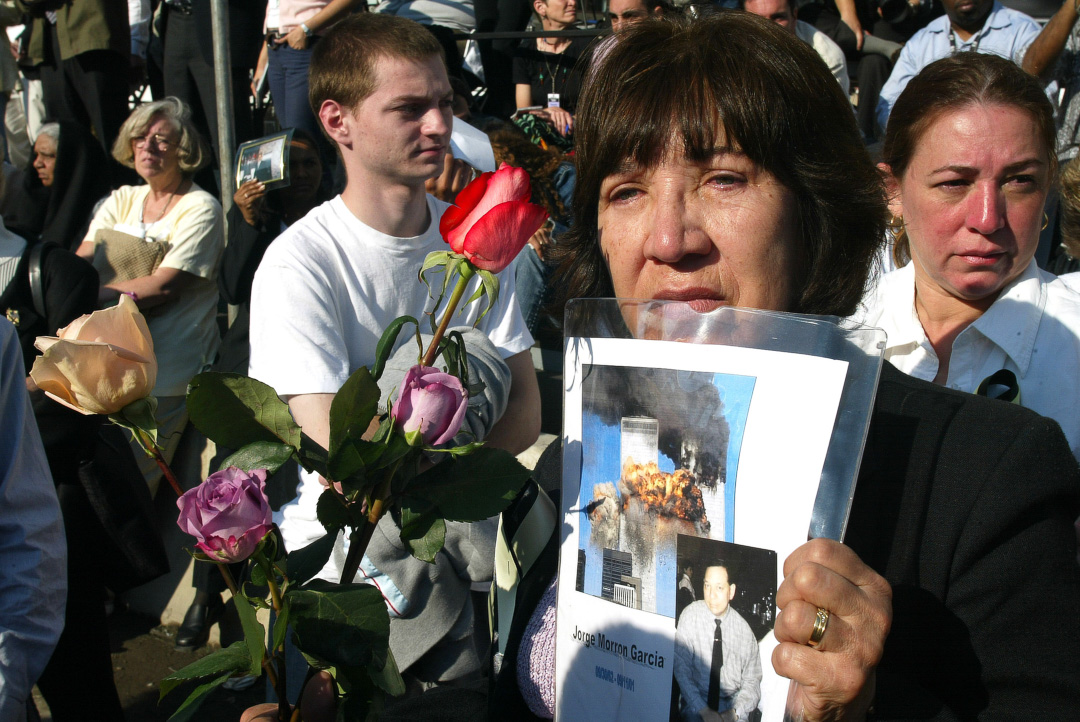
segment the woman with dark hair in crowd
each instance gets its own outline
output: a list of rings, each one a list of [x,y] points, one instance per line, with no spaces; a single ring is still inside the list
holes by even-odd
[[[888,332],[885,358],[906,374],[957,390],[1006,398],[1059,422],[1075,455],[1080,456],[1080,374],[1080,297],[1055,276],[1039,269],[1034,258],[1044,220],[1044,201],[1057,176],[1053,109],[1036,79],[1011,62],[993,55],[963,53],[930,64],[915,78],[897,101],[886,132],[882,167],[885,171],[896,238],[893,257],[901,268],[882,277],[858,319]]]
[[[42,126],[33,146],[34,153],[30,169],[16,173],[10,178],[0,208],[8,228],[24,237],[54,243],[68,250],[76,250],[82,240],[96,205],[110,193],[108,174],[101,171],[107,166],[107,160],[99,142],[82,126],[65,121],[58,123],[48,123]]]
[[[229,240],[222,259],[218,282],[221,297],[229,304],[238,306],[237,313],[222,341],[218,359],[213,368],[217,371],[247,374],[249,353],[250,294],[254,275],[268,246],[287,227],[304,216],[317,205],[330,197],[330,190],[320,183],[323,177],[317,142],[303,129],[294,129],[289,151],[289,186],[268,192],[263,183],[253,179],[241,184],[234,195],[234,204],[227,215]],[[220,619],[225,607],[220,595],[225,589],[223,578],[211,564],[195,564],[193,574],[193,585],[197,591],[178,631],[175,646],[180,649],[192,649],[205,644],[211,627]],[[295,466],[290,463],[277,474],[291,473],[295,477]],[[219,449],[213,468],[228,455]],[[239,564],[232,572],[238,577],[245,565]]]
[[[788,557],[777,593],[776,650],[763,664],[800,684],[790,703],[807,720],[864,718],[872,708],[881,719],[1068,718],[1080,707],[1080,582],[1072,524],[1080,508],[1080,471],[1057,424],[1016,406],[948,390],[911,378],[884,364],[844,541],[812,540]],[[848,101],[811,48],[763,19],[740,13],[725,13],[693,23],[648,21],[606,42],[583,90],[576,123],[578,181],[574,199],[575,228],[552,250],[561,262],[558,285],[567,298],[604,296],[692,301],[695,309],[724,305],[841,316],[854,312],[884,232],[887,196],[863,146]],[[546,547],[519,583],[514,617],[491,695],[492,719],[550,717],[554,590],[559,524]],[[559,488],[562,449],[554,448],[539,462],[534,477],[541,488]],[[541,493],[531,484],[502,518],[507,539]],[[815,646],[809,643],[819,608],[831,619]],[[685,709],[684,719],[717,714]]]
[[[1080,705],[1080,579],[1072,521],[1080,511],[1080,470],[1058,425],[1022,407],[926,384],[883,364],[844,542],[814,539],[784,559],[774,632],[778,645],[764,664],[800,685],[788,701],[791,713],[805,720],[920,719],[1070,719]],[[565,296],[684,300],[701,310],[723,305],[839,316],[855,311],[886,228],[887,200],[881,179],[863,146],[848,100],[810,47],[763,18],[731,12],[693,22],[645,22],[605,42],[583,89],[577,124],[578,181],[573,206],[576,226],[551,250],[561,262],[557,286]],[[554,697],[554,587],[561,527],[556,515],[539,546],[515,551],[536,561],[518,571],[513,619],[500,625],[496,604],[494,628],[509,628],[489,699],[491,720],[551,718]],[[531,482],[502,516],[502,535],[512,540],[533,505],[549,503],[541,489],[560,489],[562,448],[555,445],[540,459]],[[683,710],[683,718],[732,718],[732,711]],[[830,620],[810,643],[820,609]]]

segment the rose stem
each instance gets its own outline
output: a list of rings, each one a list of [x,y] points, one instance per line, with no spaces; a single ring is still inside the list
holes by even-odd
[[[301,710],[302,702],[308,683],[320,672],[315,667],[309,666],[297,697],[297,701],[291,718],[291,722],[301,722]]]
[[[238,589],[235,581],[226,563],[220,562],[215,562],[231,594],[236,596],[238,592]]]
[[[383,482],[377,487],[373,495],[375,499],[371,505],[364,524],[353,532],[350,536],[350,548],[346,558],[339,584],[351,583],[357,573],[362,557],[378,523],[384,513],[386,499],[389,495],[392,480],[403,461],[399,459],[387,472]]]
[[[365,519],[364,523],[350,535],[350,546],[343,569],[340,584],[350,584],[355,577],[366,548],[372,537],[377,524]]]
[[[273,660],[281,659],[277,653],[280,650],[274,649],[272,657],[267,654],[264,640],[262,666],[266,673],[268,679],[278,698],[278,718],[280,722],[290,722],[291,712],[287,698],[286,675],[286,669],[284,665],[280,665],[280,674],[274,669]],[[274,567],[269,561],[261,550],[257,550],[253,555],[254,560],[263,570],[270,592],[272,606],[278,616],[279,622],[282,609],[282,598],[275,578]],[[226,575],[229,570],[222,563],[220,566]],[[231,581],[231,574],[226,579],[227,583]]]
[[[164,476],[178,497],[184,494],[175,476],[161,454],[153,440],[148,437],[142,430],[136,430],[135,435],[140,444],[148,454],[155,460],[162,471]]]
[[[459,265],[459,277],[447,305],[445,313],[435,333],[431,343],[421,362],[421,366],[432,366],[438,353],[440,343],[442,339],[470,278],[475,275],[475,271],[471,265],[466,262]]]

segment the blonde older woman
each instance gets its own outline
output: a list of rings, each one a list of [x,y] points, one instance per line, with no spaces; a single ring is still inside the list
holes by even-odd
[[[153,392],[158,401],[159,442],[164,446],[166,459],[171,458],[187,419],[184,398],[188,381],[212,362],[220,340],[215,317],[217,301],[216,275],[224,244],[222,207],[214,197],[193,183],[191,176],[209,161],[207,149],[191,122],[190,111],[179,99],[171,97],[137,107],[121,128],[111,153],[118,162],[133,169],[146,183],[136,186],[123,186],[112,193],[95,216],[77,253],[105,270],[98,298],[102,303],[115,303],[121,294],[130,295],[147,318],[159,364],[157,384]],[[122,245],[141,247],[131,238],[153,244],[165,254],[143,274],[124,268],[114,252]],[[139,453],[140,463],[153,493],[161,476],[155,463]]]

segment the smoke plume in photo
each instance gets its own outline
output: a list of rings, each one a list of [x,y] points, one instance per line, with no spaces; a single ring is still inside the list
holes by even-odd
[[[674,461],[676,468],[685,469],[693,474],[700,486],[714,489],[719,481],[725,480],[729,429],[719,392],[713,382],[711,373],[635,367],[604,366],[601,373],[590,372],[583,385],[584,406],[599,416],[604,425],[618,424],[624,416],[641,416],[656,418],[659,428],[658,451]]]

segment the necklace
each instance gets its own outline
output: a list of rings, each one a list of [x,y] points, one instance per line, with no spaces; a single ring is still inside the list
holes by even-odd
[[[155,219],[148,224],[146,220],[146,209],[150,196],[149,191],[144,199],[142,209],[140,221],[145,226],[152,225],[161,220],[168,210],[176,194],[184,183],[184,179],[181,177],[180,181],[176,187],[169,194],[166,204]]]
[[[544,67],[540,72],[539,81],[542,89],[545,81],[545,70],[551,81],[552,94],[558,93],[559,89],[556,86],[556,79],[560,75],[559,71],[561,70],[562,80],[560,87],[565,88],[569,67],[565,64],[561,63],[559,58],[555,59],[555,68],[553,69],[550,63],[548,56],[556,53],[546,53],[541,50],[541,57]]]

